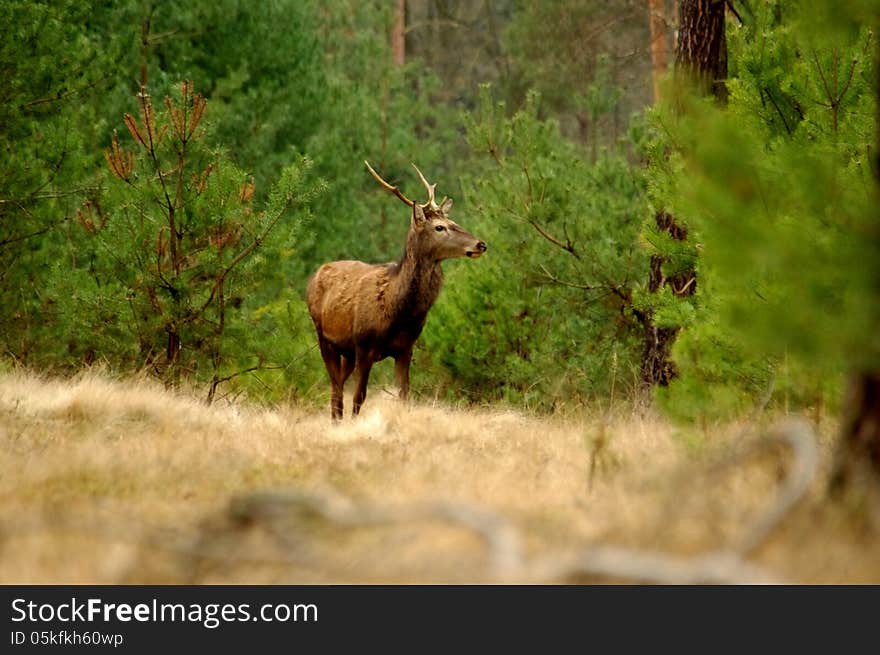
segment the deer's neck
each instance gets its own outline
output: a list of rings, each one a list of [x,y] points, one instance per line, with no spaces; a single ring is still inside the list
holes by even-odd
[[[397,321],[411,319],[418,321],[423,320],[439,294],[443,281],[443,273],[439,262],[426,259],[420,256],[414,234],[410,234],[407,240],[406,249],[397,268],[397,274],[393,280],[392,311]]]

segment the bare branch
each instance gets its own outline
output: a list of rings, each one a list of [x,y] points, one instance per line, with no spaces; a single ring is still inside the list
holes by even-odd
[[[684,294],[692,284],[696,281],[696,275],[691,275],[686,283],[681,286],[681,288],[676,288],[673,282],[670,281],[669,284],[673,291],[675,295],[680,296]]]
[[[260,233],[232,259],[230,263],[217,275],[207,298],[197,310],[190,313],[188,317],[181,322],[189,323],[199,318],[211,304],[224,283],[227,277],[238,265],[258,248],[265,240],[284,214],[291,203],[289,201],[283,208],[279,209],[275,215],[268,222]]]
[[[13,243],[21,241],[25,241],[31,238],[44,234],[69,219],[65,218],[57,221],[54,221],[48,225],[32,232],[20,235],[11,236],[0,241],[0,248],[2,248]]]
[[[838,106],[840,104],[848,91],[850,87],[853,80],[854,74],[855,69],[858,63],[858,59],[853,57],[849,71],[847,79],[840,92],[840,93],[835,102]]]
[[[414,31],[426,28],[447,27],[457,28],[465,26],[464,24],[456,20],[435,18],[430,20],[414,22],[409,25],[405,28],[405,34],[408,34]]]
[[[774,97],[770,91],[768,87],[764,87],[763,91],[769,98],[777,113],[780,117],[782,121],[786,131],[789,136],[793,133],[785,116],[781,110]]]
[[[588,548],[570,561],[562,563],[550,560],[537,564],[531,574],[534,581],[552,582],[556,581],[565,582],[581,576],[594,576],[642,583],[665,584],[763,584],[780,583],[781,581],[762,568],[747,562],[734,553],[719,551],[696,557],[681,557],[653,551],[601,545]]]
[[[743,19],[737,11],[732,0],[726,0],[726,5],[729,10],[735,16],[738,21],[740,25],[743,25],[744,23]]]
[[[243,369],[222,377],[216,377],[212,380],[207,398],[207,404],[212,404],[215,396],[216,390],[220,385],[242,375],[260,370],[275,370],[284,369],[286,366],[278,365],[266,365],[259,363],[257,365]]]
[[[308,512],[332,523],[353,527],[406,523],[417,521],[441,521],[463,526],[482,537],[490,551],[490,568],[494,578],[505,579],[515,575],[523,569],[522,547],[518,533],[503,517],[488,509],[476,506],[442,501],[398,507],[381,507],[367,504],[357,505],[349,499],[334,492],[306,492],[294,490],[285,490],[254,493],[232,499],[228,511],[235,520],[264,520],[289,515],[293,511]]]
[[[819,61],[817,53],[815,49],[811,48],[811,52],[815,65],[820,76],[821,81],[827,97],[830,104],[827,106],[833,106],[835,100],[835,96],[832,92],[829,86]]]
[[[749,555],[762,545],[773,531],[794,507],[804,498],[810,487],[818,470],[819,458],[818,448],[809,426],[802,421],[788,423],[770,438],[770,442],[782,442],[792,450],[794,457],[794,463],[777,496],[775,501],[752,525],[746,532],[735,547],[735,551],[744,556]]]
[[[527,184],[527,196],[530,201],[533,195],[533,188],[531,179],[528,168],[525,164],[523,167],[523,172],[526,178]],[[528,202],[527,205],[528,208]]]
[[[561,279],[554,275],[542,264],[539,265],[547,279],[554,283],[564,286],[588,291],[608,288],[604,285],[586,285],[569,282]]]
[[[20,105],[20,109],[28,109],[35,106],[60,101],[79,94],[100,84],[111,76],[105,75],[85,85],[65,92],[59,91],[53,95],[28,101]]]
[[[38,193],[33,193],[23,199],[7,198],[0,198],[0,205],[7,204],[12,204],[21,207],[23,203],[29,203],[33,201],[53,199],[57,199],[72,196],[79,196],[93,194],[103,190],[102,186],[84,186],[62,191],[60,190]]]
[[[489,576],[496,582],[561,583],[582,582],[584,577],[621,581],[663,584],[769,584],[785,582],[769,570],[748,560],[807,493],[817,472],[819,455],[814,436],[806,421],[785,424],[768,438],[753,442],[721,462],[725,467],[741,464],[744,458],[766,450],[767,446],[781,443],[792,449],[793,463],[775,499],[732,547],[724,547],[691,557],[648,549],[631,548],[607,544],[587,544],[571,556],[553,553],[529,560],[523,555],[524,536],[504,516],[485,506],[447,501],[429,501],[390,506],[351,499],[332,490],[283,489],[253,492],[231,498],[221,523],[207,521],[194,538],[182,530],[160,527],[146,528],[142,523],[108,531],[106,524],[86,525],[80,520],[53,523],[52,530],[74,530],[94,538],[127,541],[201,560],[208,559],[224,562],[265,562],[277,564],[302,565],[302,557],[288,546],[302,535],[304,522],[319,520],[343,529],[403,525],[420,522],[441,522],[464,528],[479,536],[488,550]],[[220,538],[227,531],[234,535],[238,527],[259,525],[276,539],[281,550],[267,554],[249,547],[232,548]],[[16,524],[16,531],[45,528],[44,522],[30,526]]]
[[[535,221],[531,219],[526,219],[529,224],[543,237],[550,242],[573,255],[577,259],[581,259],[580,255],[571,242],[565,243],[562,242],[548,233]]]

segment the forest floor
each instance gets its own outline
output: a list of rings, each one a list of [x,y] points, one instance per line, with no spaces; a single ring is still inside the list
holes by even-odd
[[[531,416],[503,409],[460,409],[422,404],[405,405],[373,388],[360,418],[332,425],[327,412],[298,406],[269,408],[242,403],[208,406],[184,392],[170,392],[148,381],[117,381],[95,373],[61,381],[15,372],[0,374],[0,583],[87,583],[92,584],[259,583],[708,582],[880,583],[880,547],[856,510],[829,502],[824,495],[835,427],[829,419],[818,427],[818,466],[808,474],[806,495],[762,536],[744,546],[799,464],[788,448],[778,445],[747,452],[742,449],[773,430],[765,425],[729,424],[707,434],[682,432],[650,412],[617,411],[612,415]]]

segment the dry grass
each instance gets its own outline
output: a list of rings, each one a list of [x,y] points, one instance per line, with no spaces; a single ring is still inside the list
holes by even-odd
[[[486,547],[477,534],[457,524],[413,514],[415,507],[444,503],[498,513],[521,535],[526,558],[553,563],[594,544],[611,544],[691,556],[730,545],[771,498],[786,467],[784,452],[746,459],[734,466],[710,467],[742,437],[742,426],[728,426],[703,443],[678,436],[670,425],[653,416],[617,416],[608,424],[598,417],[533,418],[510,411],[460,410],[422,405],[406,406],[374,390],[360,419],[331,426],[327,413],[293,407],[269,409],[246,405],[207,407],[198,400],[142,381],[120,382],[89,373],[72,380],[46,380],[22,372],[0,375],[0,583],[193,583],[484,582],[492,579]],[[750,560],[784,580],[799,582],[880,582],[880,551],[845,511],[826,503],[822,494],[824,472],[815,479],[813,491]],[[230,512],[231,499],[263,490],[285,490],[351,499],[354,506],[407,513],[407,520],[340,524],[300,506],[267,519]],[[826,463],[829,438],[821,445]]]

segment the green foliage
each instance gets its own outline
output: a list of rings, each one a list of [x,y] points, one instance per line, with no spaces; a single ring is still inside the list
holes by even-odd
[[[405,211],[366,174],[362,161],[369,158],[389,179],[406,179],[406,190],[416,198],[422,192],[408,164],[412,160],[447,186],[440,155],[454,139],[453,115],[430,101],[438,82],[416,62],[401,69],[390,66],[385,32],[391,15],[384,3],[283,1],[258,5],[230,0],[177,7],[125,2],[111,8],[86,3],[23,3],[14,0],[0,3],[8,33],[0,52],[11,83],[2,103],[5,152],[0,252],[7,266],[1,290],[8,309],[0,332],[5,350],[36,366],[74,367],[99,359],[126,370],[147,365],[164,372],[167,329],[183,321],[181,369],[208,381],[258,366],[262,370],[229,382],[275,399],[289,386],[306,393],[324,373],[315,353],[313,331],[300,297],[308,275],[321,262],[336,258],[389,259],[399,250],[407,224]],[[167,285],[153,249],[170,248],[167,234],[157,241],[164,220],[149,196],[165,194],[139,157],[130,185],[96,172],[105,166],[102,149],[130,103],[144,72],[154,98],[172,92],[178,79],[193,78],[211,101],[211,128],[188,153],[184,170],[167,142],[151,170],[174,170],[181,181],[192,243],[179,277]],[[234,267],[227,280],[223,349],[217,345],[218,316],[213,298],[197,321],[192,316],[208,299],[203,292],[230,261],[212,254],[211,231],[242,226],[242,244],[277,215],[267,191],[289,161],[297,161],[299,193],[329,183],[329,193],[307,198],[316,208],[316,221],[304,210],[279,222],[265,243]],[[247,218],[237,196],[246,185],[254,191]],[[198,194],[194,189],[208,167],[207,187]],[[299,157],[307,149],[315,154],[315,166]]]
[[[600,55],[596,61],[593,80],[587,87],[585,92],[577,98],[578,105],[584,108],[592,121],[596,122],[604,115],[613,111],[621,99],[622,90],[616,86],[611,78],[609,59],[607,55]]]
[[[322,64],[322,44],[319,37],[321,3],[311,0],[278,0],[257,3],[240,0],[216,0],[211,2],[191,2],[180,6],[170,3],[155,5],[150,16],[150,31],[154,34],[150,46],[150,89],[158,96],[166,94],[180,79],[190,79],[210,99],[217,140],[224,145],[232,159],[254,177],[257,199],[262,200],[284,166],[304,150],[307,142],[323,125],[328,98],[326,69]]]
[[[649,259],[659,262],[663,282],[658,289],[650,291],[646,273],[644,282],[633,295],[633,308],[648,318],[658,328],[679,329],[689,326],[696,318],[701,283],[700,276],[699,237],[689,211],[680,201],[680,186],[688,183],[683,155],[685,145],[679,141],[677,129],[683,118],[674,106],[659,105],[648,112],[649,128],[639,145],[647,162],[647,202],[642,213],[643,221],[638,240]],[[674,218],[677,239],[673,237],[664,219]],[[693,103],[712,108],[709,100],[692,98]],[[693,273],[697,273],[697,280],[692,283]],[[696,289],[689,289],[686,285],[696,285]]]
[[[64,229],[82,199],[97,187],[94,171],[104,157],[93,145],[100,141],[107,114],[107,99],[113,92],[117,81],[108,74],[129,57],[128,39],[132,31],[107,29],[115,12],[99,3],[57,1],[5,0],[0,3],[0,67],[3,71],[3,87],[0,93],[0,265],[0,301],[5,309],[0,315],[0,350],[22,361],[41,356],[37,333],[43,330],[43,315],[52,313],[54,300],[44,289],[45,274],[67,250]]]
[[[641,0],[619,0],[613,3],[590,0],[545,0],[539,3],[520,3],[510,20],[504,39],[509,73],[505,97],[512,103],[521,104],[530,90],[538,91],[543,99],[543,111],[557,120],[564,135],[592,149],[595,154],[600,146],[613,147],[626,128],[630,114],[641,111],[651,100],[650,86],[643,83],[632,84],[632,80],[648,81],[650,74],[649,57],[633,58],[633,45],[640,50],[649,46],[649,34],[645,3]]]
[[[148,368],[172,383],[187,374],[213,394],[242,393],[265,399],[322,399],[328,386],[302,296],[310,273],[333,259],[392,260],[401,252],[410,212],[366,173],[364,159],[411,198],[424,198],[412,161],[456,203],[453,217],[490,244],[481,261],[446,263],[447,282],[418,347],[413,390],[477,402],[498,399],[546,408],[634,388],[651,327],[679,333],[673,353],[681,377],[657,395],[670,413],[697,422],[775,406],[819,405],[836,394],[842,369],[878,365],[878,248],[875,175],[876,37],[864,26],[876,18],[876,1],[770,0],[740,6],[744,24],[729,20],[728,107],[671,90],[668,104],[650,110],[648,119],[623,120],[650,100],[648,59],[630,56],[649,42],[643,2],[560,0],[532,5],[504,2],[449,17],[471,15],[489,30],[493,61],[468,65],[470,71],[495,69],[507,106],[469,89],[447,88],[413,51],[450,69],[443,43],[462,43],[435,24],[409,24],[406,65],[392,65],[389,40],[394,8],[381,0],[153,3],[0,0],[0,65],[5,73],[0,110],[0,348],[21,363],[70,370],[97,360],[121,370]],[[196,111],[195,95],[175,91],[185,78],[205,93],[211,113],[192,133],[180,129],[174,112]],[[170,104],[134,111],[142,79],[151,98],[173,97]],[[114,138],[124,111],[140,114]],[[390,381],[390,369],[379,367],[376,382]]]
[[[489,244],[489,252],[478,263],[452,265],[447,285],[426,327],[424,341],[433,365],[442,365],[468,398],[498,398],[545,407],[581,397],[607,393],[616,376],[618,385],[631,383],[636,357],[633,319],[622,313],[632,283],[639,275],[644,260],[636,245],[643,186],[639,170],[630,168],[622,152],[605,152],[594,164],[582,150],[562,137],[556,123],[538,117],[539,96],[532,94],[523,109],[506,118],[503,104],[495,103],[485,88],[475,117],[468,122],[468,143],[484,159],[466,187],[465,205],[472,208],[462,224]]]
[[[440,82],[417,61],[402,67],[388,65],[392,56],[384,34],[391,17],[386,3],[343,1],[328,6],[324,19],[322,46],[326,53],[327,104],[322,108],[323,128],[308,141],[306,148],[315,158],[315,172],[328,182],[328,191],[314,205],[315,218],[303,249],[309,253],[291,273],[304,290],[305,279],[323,262],[340,259],[358,259],[374,263],[398,258],[409,224],[409,211],[386,191],[380,188],[362,163],[367,160],[386,180],[400,187],[409,198],[423,199],[424,191],[410,163],[416,163],[432,182],[437,182],[440,194],[458,196],[456,180],[445,160],[457,149],[456,115],[433,99]]]
[[[870,58],[872,35],[865,29],[823,42],[803,26],[804,15],[794,6],[766,2],[756,8],[753,24],[732,31],[731,60],[739,77],[730,81],[730,107],[725,110],[686,100],[682,102],[682,117],[669,131],[681,152],[676,190],[668,196],[689,219],[700,244],[700,291],[695,319],[683,333],[673,352],[681,367],[682,378],[661,395],[665,406],[680,417],[729,416],[768,402],[802,405],[820,403],[838,392],[840,374],[847,369],[880,364],[880,343],[877,339],[880,243],[876,218],[877,186],[869,166],[874,136],[876,63]]]
[[[260,330],[258,315],[248,313],[247,298],[253,294],[261,250],[274,251],[276,233],[289,243],[295,240],[305,207],[319,189],[307,182],[310,161],[303,158],[284,169],[261,211],[254,207],[254,187],[248,175],[231,163],[227,156],[210,148],[209,134],[200,123],[208,103],[186,83],[182,83],[176,100],[166,98],[163,109],[157,111],[148,95],[140,94],[138,119],[127,113],[125,120],[131,139],[121,143],[115,134],[106,156],[109,171],[107,194],[86,200],[69,235],[75,247],[53,276],[57,321],[69,327],[69,338],[60,363],[102,358],[118,368],[149,368],[171,383],[185,375],[211,382],[211,395],[219,384],[237,375],[244,368],[260,368],[275,362],[276,353],[268,353],[250,337]]]

